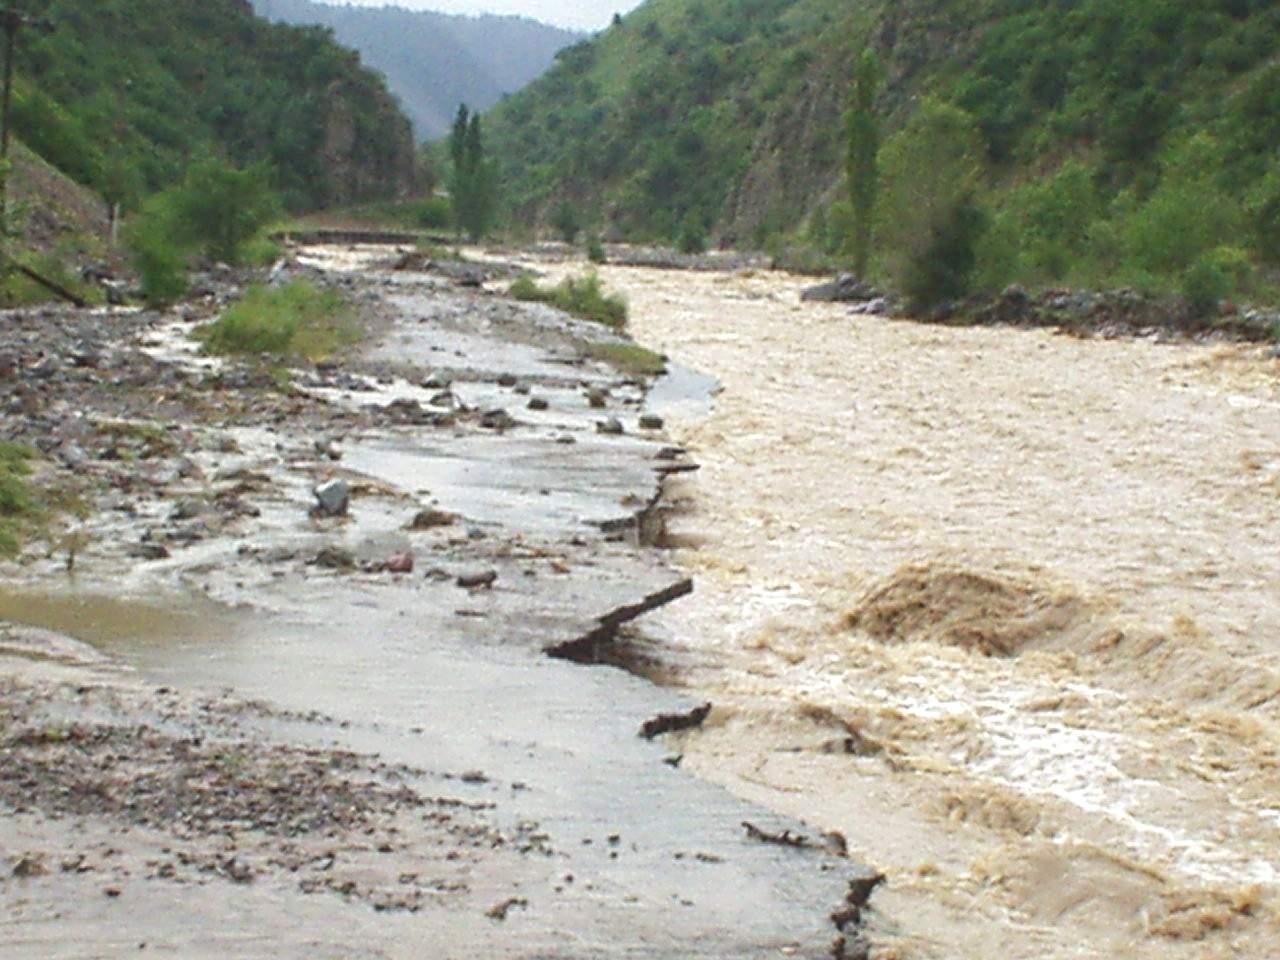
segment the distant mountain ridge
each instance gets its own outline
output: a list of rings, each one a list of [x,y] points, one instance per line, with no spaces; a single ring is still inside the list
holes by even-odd
[[[339,42],[360,52],[364,63],[381,72],[413,121],[418,139],[433,139],[446,133],[460,102],[481,111],[499,102],[503,95],[521,89],[551,66],[558,51],[583,39],[583,34],[520,17],[487,15],[473,17],[391,7],[340,6],[306,0],[251,0],[258,14],[269,19],[296,25],[318,25],[331,28]]]

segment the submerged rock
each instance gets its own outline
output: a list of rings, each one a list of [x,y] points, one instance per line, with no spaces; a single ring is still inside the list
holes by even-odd
[[[879,292],[869,285],[859,280],[850,273],[840,274],[832,281],[808,288],[801,293],[801,300],[812,302],[853,302],[870,300],[879,296]]]

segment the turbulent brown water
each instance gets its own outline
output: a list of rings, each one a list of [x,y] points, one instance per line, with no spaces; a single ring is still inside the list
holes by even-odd
[[[800,281],[771,274],[703,274],[604,268],[605,283],[629,296],[635,336],[724,384],[711,417],[672,424],[704,469],[672,489],[678,561],[697,576],[697,593],[663,615],[675,642],[661,653],[663,675],[716,702],[707,729],[682,743],[686,766],[736,792],[847,837],[851,855],[889,872],[891,887],[877,899],[883,957],[1280,957],[1280,727],[1280,364],[1256,348],[1081,340],[1042,331],[940,328],[850,315],[841,306],[799,304]]]

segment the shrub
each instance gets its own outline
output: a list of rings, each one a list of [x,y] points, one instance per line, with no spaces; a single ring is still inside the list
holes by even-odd
[[[13,555],[20,545],[22,529],[26,521],[38,512],[38,506],[26,479],[30,473],[29,461],[33,455],[31,450],[23,446],[8,442],[0,442],[0,555]]]
[[[913,307],[919,309],[961,297],[969,292],[977,261],[976,246],[987,225],[987,217],[971,196],[956,202],[949,212],[949,216],[935,227],[928,245],[908,261],[900,279],[902,290]]]
[[[127,227],[124,238],[135,267],[139,272],[144,299],[153,306],[161,306],[174,302],[184,294],[187,288],[186,270],[187,250],[174,238],[175,231],[171,221],[171,212],[163,196],[151,198],[144,206],[143,210]]]
[[[523,274],[514,281],[509,289],[510,295],[519,300],[548,303],[574,316],[603,324],[616,330],[624,329],[627,319],[627,303],[622,297],[605,294],[597,274],[593,273],[579,279],[567,278],[554,287],[539,286],[529,274]]]
[[[266,167],[259,165],[245,169],[237,169],[220,160],[208,159],[193,164],[179,187],[168,193],[173,227],[177,238],[215,260],[233,264],[243,262],[246,246],[280,211],[279,203],[270,187],[270,174]]]
[[[412,207],[413,220],[417,226],[426,229],[446,229],[451,223],[451,212],[448,198],[431,196],[423,198],[413,202]]]
[[[677,242],[678,248],[681,253],[691,255],[703,254],[707,248],[707,237],[706,230],[700,219],[691,216],[686,218],[682,226]]]
[[[1182,292],[1194,315],[1201,317],[1206,316],[1215,311],[1220,303],[1230,295],[1232,285],[1228,274],[1209,256],[1203,256],[1185,272],[1182,283]]]
[[[917,308],[965,294],[969,287],[976,263],[975,246],[987,222],[975,200],[984,149],[974,119],[962,109],[927,97],[902,131],[892,138],[881,153],[881,168],[885,180],[877,232],[885,248],[891,278]]]
[[[606,252],[602,243],[598,236],[592,235],[588,238],[586,245],[586,256],[589,262],[596,264],[603,264],[607,262]]]
[[[561,201],[557,206],[551,218],[551,223],[564,243],[573,244],[581,228],[580,218],[578,212],[571,202],[566,199]]]
[[[282,287],[253,287],[216,321],[203,327],[198,333],[207,350],[214,353],[269,355],[279,357],[299,357],[314,361],[330,355],[338,349],[359,341],[358,332],[350,320],[348,305],[333,291],[320,289],[304,281],[296,281]]]

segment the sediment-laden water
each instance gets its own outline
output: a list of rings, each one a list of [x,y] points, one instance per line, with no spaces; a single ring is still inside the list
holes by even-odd
[[[839,305],[799,304],[800,281],[771,274],[697,274],[604,267],[606,285],[629,296],[634,335],[724,385],[711,416],[677,417],[673,427],[703,470],[670,486],[679,562],[697,578],[696,595],[664,612],[657,674],[716,702],[708,727],[683,742],[685,766],[750,798],[847,836],[851,855],[889,871],[892,887],[877,900],[886,957],[1275,957],[1280,888],[1280,549],[1280,363],[1258,348],[1076,339],[1044,331],[942,328],[852,315]]]

